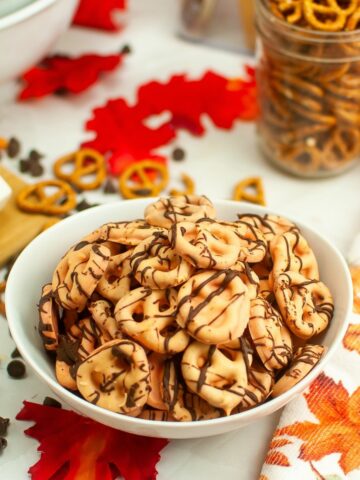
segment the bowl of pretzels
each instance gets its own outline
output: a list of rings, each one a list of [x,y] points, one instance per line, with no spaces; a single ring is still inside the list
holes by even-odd
[[[343,338],[352,304],[352,292],[350,276],[344,258],[329,241],[312,228],[264,207],[225,200],[213,201],[204,196],[191,195],[166,198],[132,200],[94,207],[64,220],[42,233],[21,253],[11,271],[6,288],[6,311],[12,336],[24,358],[44,382],[71,408],[97,421],[134,434],[170,438],[191,438],[209,436],[231,431],[276,411],[305,389],[321,371]]]

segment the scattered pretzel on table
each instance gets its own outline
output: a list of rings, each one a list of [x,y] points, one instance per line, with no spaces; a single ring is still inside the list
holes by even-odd
[[[250,177],[243,180],[236,184],[233,195],[233,200],[240,201],[245,201],[265,206],[266,204],[265,199],[264,188],[263,183],[261,177]],[[249,188],[255,190],[255,193],[249,192]]]
[[[67,213],[75,207],[76,203],[76,195],[74,191],[67,182],[60,180],[46,180],[24,187],[18,194],[16,200],[19,208],[25,211],[33,213],[41,213],[51,215],[61,215]],[[57,190],[53,193],[47,191],[53,189]]]
[[[185,173],[181,174],[181,178],[185,188],[185,190],[183,191],[175,189],[170,190],[170,195],[173,196],[191,195],[195,193],[195,183],[193,179],[188,175]]]
[[[59,158],[54,164],[53,168],[55,176],[60,179],[65,180],[75,187],[81,190],[94,190],[101,186],[105,179],[106,175],[106,171],[105,160],[102,154],[92,149],[84,148]],[[72,165],[72,171],[68,174],[64,168],[68,165]],[[88,176],[94,177],[88,181],[84,179]]]
[[[119,189],[125,199],[150,197],[159,195],[161,191],[165,189],[169,180],[169,174],[166,166],[158,162],[151,160],[145,160],[133,163],[119,176]],[[155,178],[151,178],[153,174]]]

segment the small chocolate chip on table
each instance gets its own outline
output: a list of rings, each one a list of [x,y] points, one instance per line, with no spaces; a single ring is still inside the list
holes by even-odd
[[[29,157],[28,155],[29,160],[36,161],[37,161],[44,157],[44,155],[36,150],[34,149],[32,149],[29,153]]]
[[[9,141],[6,150],[8,157],[13,158],[15,158],[20,152],[20,143],[18,139],[14,137],[11,137]]]
[[[1,437],[0,438],[0,451],[4,450],[7,446],[7,440],[5,438]]]
[[[92,204],[88,203],[86,199],[82,199],[76,206],[75,209],[80,212],[81,211],[85,210],[89,208],[97,206],[99,204]]]
[[[8,418],[0,417],[0,436],[3,436],[7,434],[7,430],[10,423],[10,421]]]
[[[29,172],[33,177],[37,177],[41,176],[44,172],[44,168],[43,167],[39,162],[38,160],[33,160],[29,159]]]
[[[122,47],[122,48],[120,52],[122,54],[128,54],[132,52],[130,45],[126,44]]]
[[[11,358],[20,358],[22,357],[18,349],[16,347],[11,354]]]
[[[7,366],[7,371],[10,377],[17,379],[23,378],[25,375],[26,371],[26,367],[24,363],[20,360],[12,360]]]
[[[105,183],[103,188],[103,192],[106,194],[113,194],[118,192],[118,190],[111,178],[108,178]]]
[[[174,149],[172,153],[172,159],[176,161],[180,161],[184,160],[185,156],[185,152],[182,148],[178,147]]]
[[[60,402],[53,398],[48,396],[46,396],[43,401],[43,405],[45,406],[57,408],[62,408],[62,404]]]

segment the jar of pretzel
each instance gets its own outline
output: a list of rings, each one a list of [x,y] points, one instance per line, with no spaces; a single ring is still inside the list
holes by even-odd
[[[257,0],[257,27],[259,36],[258,59],[258,83],[261,112],[258,127],[261,148],[268,159],[286,171],[305,177],[323,177],[341,173],[356,163],[360,155],[360,0]]]

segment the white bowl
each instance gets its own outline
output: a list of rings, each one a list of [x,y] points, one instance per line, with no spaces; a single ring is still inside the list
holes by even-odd
[[[289,391],[251,410],[227,417],[197,422],[183,423],[152,421],[129,417],[103,409],[80,398],[59,385],[54,374],[54,366],[45,352],[37,329],[38,317],[37,307],[42,285],[50,280],[57,263],[68,247],[77,242],[80,238],[105,222],[142,218],[145,206],[154,200],[142,199],[103,205],[77,214],[57,224],[33,240],[21,254],[14,265],[9,276],[5,296],[7,316],[12,336],[21,354],[45,383],[67,404],[76,411],[109,426],[139,435],[170,438],[189,438],[209,436],[227,432],[242,427],[251,422],[276,411],[305,389],[312,380],[319,374],[338,346],[346,331],[347,321],[352,305],[352,292],[351,281],[347,266],[341,254],[328,240],[311,228],[293,219],[299,226],[315,252],[320,268],[321,278],[329,287],[334,297],[335,305],[335,313],[332,322],[321,340],[328,348],[327,352],[311,373]],[[235,219],[237,213],[254,213],[258,214],[273,213],[282,214],[262,207],[236,202],[222,200],[214,202],[219,218],[227,220]]]
[[[42,59],[51,48],[60,35],[70,24],[79,0],[36,0],[28,5],[10,14],[0,18],[0,34],[1,56],[0,83],[15,78]]]

